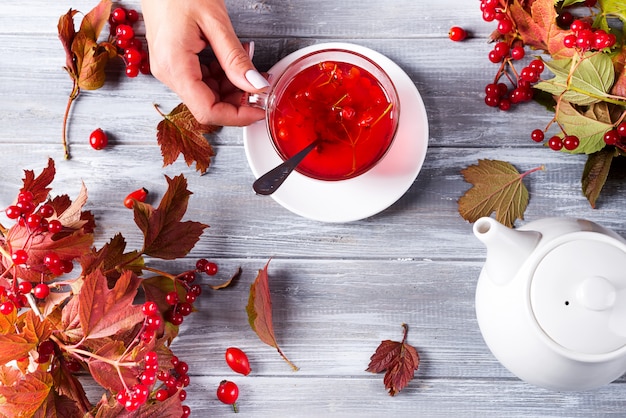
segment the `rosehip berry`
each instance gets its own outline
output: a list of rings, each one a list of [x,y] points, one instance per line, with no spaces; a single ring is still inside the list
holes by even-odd
[[[233,405],[235,412],[237,411],[236,402],[238,397],[239,391],[238,386],[234,382],[226,380],[220,381],[217,391],[217,397],[221,402],[226,404]]]
[[[108,144],[108,136],[100,127],[92,132],[89,138],[89,142],[92,147],[96,150],[101,150],[105,148]]]
[[[134,208],[133,207],[133,201],[136,200],[140,202],[145,202],[146,199],[149,193],[147,189],[143,188],[140,188],[128,194],[124,200],[124,206],[130,209]]]
[[[467,32],[462,28],[457,26],[453,26],[449,31],[449,36],[450,40],[457,42],[464,40],[467,36]]]
[[[246,354],[240,349],[236,347],[229,347],[225,353],[225,359],[228,365],[232,370],[236,372],[244,375],[248,375],[251,370],[248,358]]]

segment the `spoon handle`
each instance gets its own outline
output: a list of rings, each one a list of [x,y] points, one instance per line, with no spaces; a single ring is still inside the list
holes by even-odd
[[[285,181],[288,176],[296,167],[317,145],[319,141],[313,141],[313,142],[293,156],[260,177],[253,183],[253,188],[256,193],[262,195],[269,195],[278,189],[281,184]]]

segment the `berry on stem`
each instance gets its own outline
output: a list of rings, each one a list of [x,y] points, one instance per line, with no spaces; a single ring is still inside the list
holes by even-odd
[[[219,385],[217,389],[217,397],[222,403],[232,405],[235,412],[238,412],[236,402],[238,398],[239,391],[238,387],[234,382],[226,380],[222,380]]]

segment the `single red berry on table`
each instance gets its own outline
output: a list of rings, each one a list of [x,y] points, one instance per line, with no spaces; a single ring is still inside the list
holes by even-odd
[[[216,263],[212,262],[208,262],[205,267],[205,273],[210,276],[216,275],[218,271],[218,267]]]
[[[143,188],[140,188],[128,194],[124,200],[124,204],[127,208],[132,209],[133,207],[133,201],[136,200],[140,202],[145,202],[146,199],[149,193],[147,189]]]
[[[467,32],[462,28],[458,26],[454,26],[450,28],[449,33],[449,37],[451,40],[456,42],[464,40],[467,36]]]
[[[228,365],[232,370],[236,372],[244,375],[248,375],[251,371],[251,369],[247,355],[240,349],[236,347],[228,347],[225,353],[225,359]]]
[[[236,402],[238,398],[239,392],[238,386],[234,382],[226,380],[220,381],[217,391],[217,397],[221,402],[227,404],[232,405],[236,413],[237,411]]]
[[[89,142],[92,147],[96,150],[101,150],[105,148],[108,144],[108,137],[106,133],[100,128],[98,128],[91,133],[89,138]]]

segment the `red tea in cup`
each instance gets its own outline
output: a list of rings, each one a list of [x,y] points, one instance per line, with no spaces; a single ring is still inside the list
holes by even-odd
[[[283,159],[288,159],[314,141],[318,141],[318,145],[295,169],[306,176],[322,180],[343,180],[357,176],[369,170],[380,161],[390,147],[396,131],[399,113],[397,95],[393,85],[382,69],[364,57],[349,51],[322,51],[303,58],[293,66],[278,80],[268,103],[268,126],[274,146]]]

